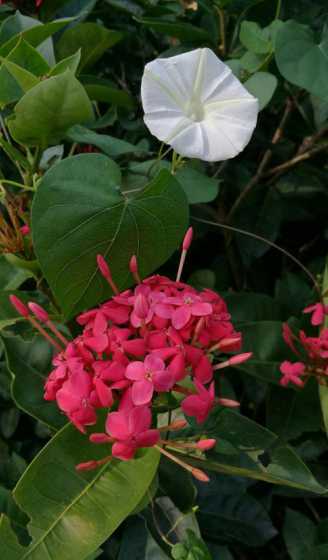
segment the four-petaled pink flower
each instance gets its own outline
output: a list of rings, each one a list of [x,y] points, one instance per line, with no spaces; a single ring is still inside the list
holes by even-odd
[[[213,310],[211,303],[203,302],[201,297],[190,291],[185,291],[184,293],[176,297],[168,297],[163,300],[163,305],[176,306],[178,307],[171,312],[171,319],[172,325],[175,329],[180,330],[185,327],[191,318],[192,317],[203,317],[211,314]]]
[[[56,397],[57,403],[60,409],[65,412],[74,425],[82,432],[85,431],[84,426],[88,425],[92,425],[96,423],[96,414],[93,403],[96,396],[93,390],[93,386],[91,378],[86,372],[82,371],[78,372],[72,372],[70,378],[66,381],[64,383],[57,393]]]
[[[165,362],[154,354],[148,354],[143,362],[139,361],[130,362],[126,368],[125,377],[133,381],[132,390],[132,401],[137,406],[148,404],[151,401],[154,391],[162,392],[171,390],[175,380],[172,373],[167,368],[166,370]]]
[[[134,457],[135,453],[138,448],[155,446],[159,439],[159,431],[156,429],[150,429],[151,423],[151,412],[147,406],[142,406],[111,413],[108,416],[106,422],[106,431],[110,437],[114,438],[115,442],[112,447],[112,455],[123,460],[128,460]]]
[[[283,375],[280,381],[280,385],[287,386],[290,382],[300,387],[304,387],[304,381],[300,377],[304,374],[305,370],[305,364],[300,362],[292,363],[288,361],[284,361],[280,366],[280,370]]]
[[[210,384],[209,389],[206,389],[196,378],[194,382],[198,394],[194,394],[187,397],[182,401],[181,406],[184,413],[189,416],[192,416],[196,418],[197,423],[203,423],[206,419],[209,413],[213,407],[215,402],[215,392],[214,381]]]
[[[319,326],[319,325],[323,324],[326,315],[328,315],[328,305],[324,305],[324,304],[320,302],[313,305],[306,307],[303,311],[303,313],[312,313],[311,320],[311,324],[315,326]]]

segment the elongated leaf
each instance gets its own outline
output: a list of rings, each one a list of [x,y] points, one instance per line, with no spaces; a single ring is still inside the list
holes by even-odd
[[[4,336],[2,340],[6,356],[7,366],[12,375],[12,382],[11,389],[12,395],[18,407],[37,419],[43,422],[53,429],[61,428],[66,422],[65,418],[59,411],[55,404],[45,401],[43,397],[45,380],[51,369],[51,363],[53,355],[53,351],[50,345],[42,338],[37,336],[31,341],[25,341],[19,337],[14,337]]]
[[[277,435],[253,421],[228,409],[217,409],[210,416],[205,426],[201,426],[202,433],[206,433],[217,438],[218,442],[215,452],[211,453],[211,460],[192,460],[192,463],[221,473],[238,475],[265,481],[275,484],[280,484],[320,494],[328,494],[328,490],[320,485],[292,447],[284,444]],[[228,453],[224,453],[225,449],[220,440],[227,442],[232,446]]]
[[[125,107],[131,110],[135,105],[135,99],[127,92],[114,87],[108,84],[107,80],[99,79],[95,77],[89,77],[81,76],[81,80],[91,100],[107,103],[115,105],[119,107]]]
[[[61,37],[57,45],[57,51],[60,59],[73,55],[80,47],[81,51],[80,71],[85,68],[92,66],[103,54],[106,50],[114,45],[123,38],[123,33],[107,29],[105,27],[93,22],[89,22],[76,25],[67,29]]]
[[[287,508],[285,516],[285,520],[283,530],[283,534],[290,557],[293,560],[308,560],[311,558],[318,558],[315,552],[315,548],[316,526],[311,520],[304,515],[298,512]]]
[[[66,130],[75,124],[82,123],[92,119],[93,113],[91,104],[83,87],[68,69],[66,72],[43,81],[27,92],[15,107],[14,113],[7,120],[10,131],[15,140],[20,143],[31,146],[40,145],[45,148],[49,143],[54,144],[58,143],[65,134]]]
[[[80,125],[75,125],[68,130],[66,136],[71,141],[83,144],[90,144],[97,147],[110,157],[115,157],[129,153],[139,153],[144,151],[139,147],[118,138],[107,135],[99,134]]]
[[[62,73],[66,71],[66,70],[70,70],[73,74],[76,74],[80,62],[81,54],[80,48],[76,53],[66,58],[65,58],[59,62],[53,67],[49,73],[49,76],[54,76]]]
[[[14,491],[14,497],[18,505],[30,518],[28,529],[33,541],[26,548],[18,543],[6,517],[3,516],[0,528],[1,552],[5,560],[45,560],[45,558],[54,558],[62,560],[79,560],[88,556],[110,535],[131,512],[142,498],[154,477],[158,466],[159,454],[154,450],[141,451],[139,458],[125,462],[114,461],[95,471],[82,474],[76,472],[75,465],[91,458],[102,458],[108,453],[108,449],[90,443],[87,438],[70,425],[66,425],[42,450],[23,475]]]
[[[159,18],[135,18],[139,23],[156,31],[172,37],[175,37],[183,41],[188,41],[197,43],[202,42],[212,43],[213,39],[209,33],[204,29],[185,22],[182,23],[162,20]]]
[[[16,45],[12,51],[8,54],[7,60],[14,63],[35,75],[36,76],[41,76],[47,74],[50,68],[49,64],[47,62],[39,52],[21,37],[21,38]]]
[[[55,165],[45,174],[34,200],[32,215],[35,248],[43,271],[65,314],[70,316],[101,301],[111,294],[108,287],[97,271],[96,256],[99,252],[108,259],[116,282],[120,289],[132,284],[132,279],[128,271],[128,262],[133,254],[137,254],[141,275],[144,277],[163,263],[177,247],[186,228],[188,215],[188,207],[185,196],[178,183],[169,172],[163,171],[139,194],[133,198],[125,198],[120,191],[120,170],[113,161],[100,154],[86,154],[69,158]]]

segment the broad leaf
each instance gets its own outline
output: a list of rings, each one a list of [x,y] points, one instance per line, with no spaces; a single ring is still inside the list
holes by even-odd
[[[278,85],[278,81],[276,77],[272,74],[268,72],[257,72],[247,80],[244,83],[245,88],[253,95],[259,100],[259,109],[261,110],[270,102],[273,95]]]
[[[28,529],[33,541],[26,548],[19,544],[10,526],[7,518],[3,516],[0,528],[1,551],[6,560],[44,560],[45,556],[65,560],[79,560],[94,552],[133,510],[146,492],[157,470],[159,455],[154,449],[141,452],[137,459],[129,461],[115,461],[89,473],[76,473],[75,464],[94,458],[99,459],[108,454],[108,448],[90,443],[87,437],[68,424],[48,443],[30,465],[18,483],[14,491],[14,497],[18,505],[30,518]]]
[[[130,143],[115,137],[97,133],[87,128],[80,125],[75,125],[67,131],[66,138],[74,142],[85,144],[90,144],[97,147],[107,155],[111,157],[115,157],[129,153],[141,153],[145,151],[143,149]]]
[[[20,66],[31,73],[36,76],[41,76],[47,74],[50,68],[49,64],[47,62],[39,52],[22,38],[18,42],[14,48],[7,57],[7,60],[16,64]]]
[[[185,22],[182,23],[162,20],[159,18],[135,18],[139,23],[146,27],[148,27],[158,32],[163,33],[171,37],[174,37],[184,41],[199,43],[213,43],[213,39],[209,33],[204,28],[193,26],[192,24]]]
[[[113,84],[107,80],[102,79],[95,76],[81,76],[81,80],[91,100],[112,104],[119,107],[125,107],[129,109],[133,109],[136,103],[134,97],[126,91],[113,87]]]
[[[219,188],[219,181],[209,177],[199,171],[188,166],[185,166],[177,171],[176,176],[177,179],[184,190],[190,204],[203,203],[212,201],[217,197]]]
[[[61,37],[57,45],[57,52],[60,59],[73,55],[79,49],[81,49],[81,59],[79,69],[80,71],[88,67],[92,67],[103,54],[108,49],[121,40],[124,36],[121,32],[110,30],[96,23],[90,22],[77,24],[67,29]]]
[[[15,140],[20,143],[31,146],[39,145],[44,148],[49,144],[57,144],[64,135],[67,129],[76,124],[85,122],[93,118],[92,106],[83,87],[70,71],[66,72],[43,81],[27,92],[15,107],[14,113],[7,120],[10,131]]]
[[[54,76],[62,73],[66,71],[66,70],[70,70],[73,74],[76,74],[80,62],[81,56],[81,50],[79,49],[76,53],[66,58],[65,58],[59,62],[53,67],[49,73],[49,76]]]
[[[287,508],[285,516],[285,520],[283,528],[283,535],[291,560],[309,560],[312,558],[318,559],[318,557],[315,553],[315,545],[316,527],[314,523],[308,518],[305,515]]]
[[[12,385],[11,387],[12,395],[18,407],[37,419],[43,422],[53,429],[57,429],[61,427],[66,423],[66,419],[60,412],[55,404],[45,401],[43,397],[45,380],[51,370],[51,363],[53,355],[53,350],[49,344],[41,337],[35,336],[32,341],[26,341],[17,336],[15,337],[3,336],[2,341],[6,356],[7,366],[12,375]]]
[[[290,20],[279,28],[276,39],[276,51],[275,55],[278,68],[284,78],[304,89],[321,98],[328,98],[328,32],[326,27],[320,43],[316,42],[314,33],[309,26],[300,24],[294,21]]]
[[[240,40],[243,45],[250,51],[257,54],[264,54],[270,52],[271,48],[270,33],[268,28],[262,29],[258,23],[250,21],[243,21],[240,28]]]
[[[265,481],[275,484],[280,484],[320,494],[328,494],[328,490],[319,484],[310,471],[291,446],[283,444],[277,435],[253,421],[228,409],[216,409],[210,416],[205,425],[201,426],[198,430],[218,439],[217,445],[209,460],[192,459],[192,463],[203,468],[223,473],[247,477]],[[230,446],[227,450],[227,442]]]
[[[110,290],[97,271],[95,256],[101,252],[110,263],[113,277],[121,290],[134,283],[128,271],[129,260],[133,254],[137,254],[141,276],[144,277],[165,262],[177,247],[187,226],[188,208],[185,196],[174,177],[168,171],[163,171],[139,194],[132,198],[125,198],[120,191],[121,176],[118,166],[104,155],[88,154],[66,159],[52,167],[44,176],[34,199],[32,218],[34,245],[43,271],[65,314],[70,316],[101,301],[110,295]],[[62,210],[58,213],[58,204]]]

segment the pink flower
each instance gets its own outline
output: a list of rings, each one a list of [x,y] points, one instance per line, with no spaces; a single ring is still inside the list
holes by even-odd
[[[126,369],[125,376],[134,382],[132,386],[132,399],[134,404],[138,406],[147,404],[151,401],[154,391],[162,392],[170,390],[174,384],[174,378],[171,372],[166,368],[163,360],[154,354],[148,354],[143,362],[138,361],[130,362]]]
[[[195,416],[197,423],[201,423],[205,421],[209,413],[213,407],[215,402],[215,395],[214,380],[210,386],[207,390],[196,378],[194,382],[198,394],[188,396],[182,401],[181,406],[184,413],[189,416]]]
[[[326,315],[328,315],[328,305],[324,305],[324,304],[320,302],[313,305],[306,307],[303,311],[303,313],[312,313],[311,320],[311,324],[315,326],[317,326],[321,325],[324,321]]]
[[[84,432],[84,426],[91,425],[96,423],[96,414],[92,402],[94,395],[92,394],[93,388],[91,377],[85,372],[81,371],[82,372],[73,372],[68,380],[64,382],[64,383],[57,393],[56,396],[57,403],[60,409],[64,411],[72,422],[80,431]]]
[[[211,314],[213,310],[212,305],[209,303],[203,302],[201,297],[187,290],[182,295],[175,297],[169,297],[164,300],[164,304],[167,304],[179,307],[173,311],[171,317],[172,325],[175,329],[179,330],[186,326],[191,317],[203,317]]]
[[[107,418],[106,425],[106,431],[110,436],[116,440],[112,447],[112,455],[123,460],[128,460],[134,457],[135,453],[138,448],[155,446],[159,439],[159,431],[155,429],[150,429],[151,423],[151,412],[147,406],[144,406],[127,410],[110,413]]]
[[[27,236],[30,232],[30,227],[26,224],[24,224],[24,225],[20,227],[20,230],[23,236]]]
[[[305,370],[305,364],[300,362],[292,363],[288,361],[283,361],[280,367],[280,370],[283,375],[280,381],[280,385],[287,386],[290,382],[300,387],[304,387],[304,381],[299,378],[304,374]]]

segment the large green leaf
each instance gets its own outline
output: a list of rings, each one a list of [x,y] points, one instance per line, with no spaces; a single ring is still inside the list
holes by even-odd
[[[49,64],[47,62],[39,52],[22,38],[21,38],[13,49],[7,57],[7,61],[8,60],[20,66],[26,70],[30,72],[36,76],[41,76],[47,74],[50,68]]]
[[[276,77],[272,74],[268,72],[257,72],[251,76],[244,84],[247,90],[259,100],[259,110],[262,110],[270,101],[278,85],[278,81]]]
[[[115,157],[129,153],[137,153],[144,152],[143,149],[130,143],[115,137],[94,132],[94,131],[80,125],[75,125],[68,130],[66,136],[71,141],[83,144],[90,144],[97,147],[110,157]]]
[[[81,49],[80,71],[85,68],[93,66],[106,50],[113,46],[123,38],[123,34],[121,32],[110,30],[99,24],[91,22],[81,23],[67,29],[62,35],[57,45],[57,52],[60,59],[73,55],[79,49]]]
[[[96,255],[101,252],[110,263],[114,279],[121,289],[133,284],[128,269],[129,258],[135,253],[138,257],[140,273],[144,277],[163,263],[177,247],[187,226],[188,208],[186,198],[178,183],[169,172],[163,171],[139,194],[132,198],[125,198],[120,191],[121,177],[119,167],[106,156],[97,154],[86,154],[69,158],[53,166],[44,176],[34,200],[32,215],[34,246],[44,273],[65,314],[70,316],[101,301],[111,293],[96,268]]]
[[[32,47],[38,47],[39,52],[44,56],[51,66],[54,62],[54,58],[52,42],[49,38],[55,33],[60,30],[73,20],[71,18],[59,19],[48,23],[44,25],[34,18],[23,15],[18,11],[14,15],[7,18],[2,24],[0,28],[0,56],[7,56],[22,36]]]
[[[45,148],[49,144],[57,144],[65,134],[66,130],[75,124],[83,123],[93,118],[92,106],[83,87],[69,70],[64,73],[50,78],[38,84],[25,94],[15,107],[14,113],[7,120],[11,134],[17,142],[30,146],[39,145]]]
[[[328,490],[321,485],[314,477],[311,472],[297,454],[293,448],[287,445],[274,433],[252,420],[228,409],[216,409],[210,416],[205,425],[197,429],[218,439],[217,445],[209,460],[192,459],[192,463],[207,469],[227,474],[232,474],[256,479],[300,489],[320,494],[328,494]]]
[[[250,51],[257,54],[264,54],[269,53],[271,49],[270,32],[268,28],[262,29],[257,22],[250,21],[246,20],[242,22],[240,29],[240,40],[243,45]]]
[[[160,455],[154,449],[141,452],[139,457],[130,461],[114,461],[94,471],[86,473],[76,473],[75,464],[94,458],[99,459],[107,455],[109,449],[89,443],[88,438],[68,424],[48,443],[29,466],[18,483],[14,491],[14,497],[18,505],[31,519],[27,528],[33,540],[28,547],[23,547],[18,543],[7,518],[3,515],[0,527],[1,553],[6,560],[45,560],[45,558],[54,558],[62,560],[79,560],[94,552],[101,544],[135,508],[145,494],[155,475]]]
[[[139,23],[154,30],[172,37],[174,37],[184,41],[199,43],[213,43],[213,39],[206,29],[195,26],[187,22],[174,22],[166,20],[162,20],[156,17],[152,18],[148,17],[149,18],[135,18]]]
[[[316,42],[314,33],[309,26],[300,24],[294,21],[290,20],[279,28],[276,39],[276,50],[275,54],[276,60],[279,70],[285,79],[321,98],[328,98],[328,32],[326,28],[319,44]]]
[[[291,560],[309,560],[313,558],[316,560],[320,560],[315,552],[316,526],[313,521],[312,521],[303,514],[288,508],[286,508],[285,519],[283,529],[283,535]]]
[[[66,419],[59,411],[55,404],[45,401],[43,397],[45,380],[51,369],[51,363],[53,355],[53,351],[49,344],[41,337],[35,336],[32,341],[26,341],[18,337],[3,336],[2,341],[5,351],[7,366],[12,376],[12,382],[11,389],[12,395],[18,407],[34,417],[48,425],[50,428],[57,429],[61,427],[66,423]]]

